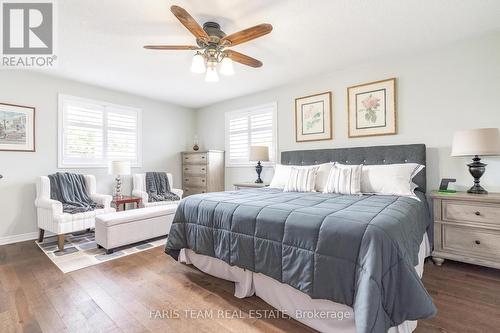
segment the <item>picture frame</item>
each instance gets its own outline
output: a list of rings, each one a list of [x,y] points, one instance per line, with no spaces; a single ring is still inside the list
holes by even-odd
[[[35,108],[33,107],[4,103],[0,103],[0,151],[27,152],[35,152]]]
[[[295,99],[295,122],[296,142],[302,142],[328,140],[333,139],[333,132],[332,93],[329,91],[327,92],[301,97]]]
[[[360,137],[388,135],[392,135],[397,134],[397,117],[396,94],[396,78],[390,78],[388,79],[366,83],[353,86],[347,88],[348,112],[348,134],[349,138]]]

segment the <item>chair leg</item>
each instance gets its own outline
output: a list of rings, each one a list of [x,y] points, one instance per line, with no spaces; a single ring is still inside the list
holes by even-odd
[[[44,232],[45,230],[40,228],[39,231],[38,241],[39,243],[43,242],[44,236]]]
[[[65,236],[64,234],[60,234],[59,236],[58,234],[58,247],[60,251],[64,251],[64,244]]]

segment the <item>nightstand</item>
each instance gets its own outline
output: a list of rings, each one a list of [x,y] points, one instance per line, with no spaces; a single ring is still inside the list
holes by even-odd
[[[242,183],[237,183],[233,184],[233,185],[236,191],[237,190],[247,188],[259,188],[268,187],[269,185],[269,183],[262,183],[248,182],[244,182]]]
[[[447,259],[496,268],[500,269],[500,193],[493,193],[481,195],[458,192],[454,194],[443,194],[432,191],[434,223],[434,250],[432,254],[434,262],[439,266]]]
[[[139,208],[140,204],[142,200],[140,197],[126,196],[124,196],[120,197],[113,197],[111,204],[114,205],[117,211],[120,211],[120,206],[124,205],[122,210],[126,210],[126,204],[130,203],[134,203],[136,204],[136,208]]]

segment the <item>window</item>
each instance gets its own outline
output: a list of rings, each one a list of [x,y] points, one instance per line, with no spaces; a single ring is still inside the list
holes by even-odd
[[[277,147],[277,129],[276,125],[277,113],[277,106],[276,102],[248,109],[230,112],[226,113],[225,139],[226,153],[226,167],[254,165],[249,159],[250,146],[268,146],[271,163],[276,161]]]
[[[141,166],[142,162],[141,155],[141,110],[122,106],[65,95],[59,95],[59,117],[58,121],[59,131],[58,154],[58,164],[59,168],[83,167],[107,167],[109,162],[113,160],[129,160],[133,166]]]

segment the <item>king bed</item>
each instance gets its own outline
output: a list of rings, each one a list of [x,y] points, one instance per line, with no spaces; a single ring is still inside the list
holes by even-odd
[[[426,186],[425,168],[422,168],[413,178],[415,197],[387,195],[349,195],[315,192],[285,192],[281,189],[267,188],[203,194],[187,197],[180,203],[170,232],[165,251],[175,259],[195,266],[206,273],[235,282],[235,297],[246,297],[255,294],[271,305],[309,326],[323,332],[356,332],[360,333],[379,332],[413,332],[417,320],[435,315],[436,309],[421,281],[424,259],[431,252],[427,232],[430,228],[431,219],[425,196]],[[302,166],[333,162],[348,164],[377,165],[411,163],[426,164],[425,145],[388,146],[282,152],[281,164]]]

